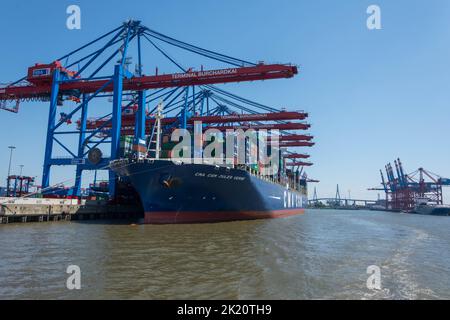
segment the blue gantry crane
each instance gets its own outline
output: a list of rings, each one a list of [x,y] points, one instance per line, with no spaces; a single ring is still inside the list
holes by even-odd
[[[173,38],[145,27],[140,21],[131,20],[47,64],[36,64],[28,69],[27,76],[0,88],[0,108],[8,111],[17,112],[21,101],[41,101],[50,103],[49,111],[42,182],[42,191],[50,189],[50,177],[53,166],[76,166],[75,183],[69,194],[77,197],[81,194],[82,173],[89,170],[108,170],[110,161],[119,157],[122,136],[133,136],[133,145],[139,148],[151,133],[151,126],[155,121],[154,113],[160,100],[164,102],[165,126],[190,127],[196,119],[208,124],[207,128],[216,128],[223,131],[229,128],[279,129],[286,137],[281,147],[305,147],[314,145],[311,135],[289,135],[290,130],[307,130],[311,126],[303,121],[309,115],[302,111],[288,112],[281,108],[274,108],[244,98],[219,88],[214,84],[290,78],[298,73],[297,67],[289,64],[267,64],[260,62],[255,63],[199,47]],[[207,71],[202,65],[198,71],[181,65],[164,47],[175,48],[185,53],[208,59],[225,66]],[[167,64],[176,68],[172,73],[161,73],[158,67],[151,71],[144,72],[144,60],[149,59],[148,49],[161,55]],[[116,176],[109,170],[109,195],[114,198],[116,190]],[[66,156],[55,156],[55,147]],[[91,113],[95,113],[95,117],[87,117]],[[68,107],[69,111],[57,110]],[[133,57],[135,65],[132,70]]]

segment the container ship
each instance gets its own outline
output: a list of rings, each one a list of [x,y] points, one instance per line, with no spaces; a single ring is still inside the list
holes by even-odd
[[[224,166],[201,164],[174,163],[171,159],[162,160],[148,159],[135,160],[129,159],[120,159],[111,162],[111,169],[120,176],[128,179],[139,194],[145,213],[144,222],[152,224],[190,223],[214,222],[284,217],[303,213],[307,203],[307,187],[306,178],[290,174],[284,184],[272,178],[260,176],[249,167],[235,168]]]
[[[129,181],[139,195],[145,213],[144,223],[153,224],[203,223],[274,218],[303,214],[307,205],[307,175],[297,168],[311,163],[296,163],[297,169],[288,167],[286,159],[308,156],[288,153],[286,148],[273,149],[279,154],[276,174],[267,175],[261,168],[261,164],[242,164],[209,162],[203,159],[200,163],[193,161],[194,156],[185,158],[172,158],[173,147],[177,143],[170,141],[169,135],[162,133],[161,128],[157,127],[154,150],[148,147],[153,141],[151,137],[141,146],[133,145],[133,152],[122,158],[110,162],[110,169],[117,174],[120,181]],[[245,151],[247,160],[250,153],[260,154],[256,147],[246,142]],[[131,145],[132,137],[127,141],[125,136],[122,147]],[[136,154],[141,149],[141,156]],[[151,158],[149,150],[153,151]],[[158,126],[157,120],[154,126]],[[125,156],[126,152],[121,151]]]

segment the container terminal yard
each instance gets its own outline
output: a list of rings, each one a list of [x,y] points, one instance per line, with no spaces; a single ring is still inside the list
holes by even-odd
[[[246,61],[198,47],[162,34],[146,27],[139,21],[129,20],[118,27],[50,62],[31,65],[25,77],[0,88],[0,109],[4,112],[19,113],[20,105],[29,101],[36,101],[49,105],[49,111],[42,180],[38,186],[34,178],[20,175],[8,175],[5,196],[1,201],[0,222],[50,221],[76,219],[134,216],[141,214],[147,205],[136,193],[129,181],[111,170],[110,163],[122,158],[135,159],[170,159],[174,143],[168,140],[175,127],[194,132],[196,123],[201,123],[201,132],[213,129],[219,132],[239,129],[256,131],[277,130],[281,133],[276,135],[280,169],[278,174],[262,175],[261,163],[245,163],[241,169],[248,173],[248,178],[257,177],[258,188],[269,188],[269,183],[287,184],[300,193],[286,195],[284,209],[293,208],[294,197],[299,210],[306,205],[306,184],[315,180],[308,179],[304,169],[313,163],[305,161],[310,156],[297,150],[314,146],[313,136],[297,132],[308,130],[311,126],[304,121],[309,114],[301,110],[289,111],[282,107],[274,108],[245,98],[219,88],[217,84],[293,78],[299,73],[298,67],[290,64],[270,64]],[[197,69],[189,68],[174,60],[161,44],[183,50],[228,66],[224,68],[209,70],[202,65]],[[164,57],[179,69],[178,73],[165,74],[162,69],[144,70],[145,59],[150,59],[149,49]],[[74,166],[73,185],[51,182],[51,171],[56,166]],[[82,178],[85,171],[108,171],[108,181],[89,181],[89,188],[82,188],[86,183]],[[107,114],[91,116],[89,112],[95,107],[98,100],[110,105]],[[271,203],[259,209],[249,206],[243,218],[256,217],[256,210],[267,210],[272,215]],[[253,153],[258,160],[259,154],[246,140],[246,160]],[[58,111],[58,107],[71,105],[71,111],[67,113]],[[77,141],[75,148],[64,141],[71,139]],[[56,147],[66,154],[54,156]],[[275,138],[270,135],[266,138],[269,146]],[[281,210],[280,215],[288,214],[287,210]],[[297,148],[293,152],[287,148]]]

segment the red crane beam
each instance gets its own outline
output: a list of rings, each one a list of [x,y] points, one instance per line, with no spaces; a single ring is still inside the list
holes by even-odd
[[[195,116],[188,119],[188,124],[193,124],[194,122],[211,123],[222,123],[245,122],[249,121],[290,120],[304,120],[309,114],[302,112],[277,112],[275,113],[245,114],[241,114],[220,116]],[[122,115],[122,126],[134,126],[135,122],[135,115]],[[93,129],[101,126],[108,120],[89,120],[87,124],[87,129]],[[161,119],[161,124],[172,124],[180,119],[177,117],[169,117]],[[149,119],[145,122],[148,127],[155,123],[155,119]],[[104,127],[111,127],[111,125],[109,124]],[[311,136],[305,136],[305,140]]]
[[[292,166],[290,167],[301,166],[312,166],[313,164],[314,163],[304,162],[293,162],[289,163],[286,163],[286,166]]]
[[[205,129],[217,129],[221,131],[242,129],[245,130],[251,129],[258,130],[306,130],[310,128],[310,124],[302,123],[279,123],[275,124],[261,124],[247,125],[225,126],[209,126]]]
[[[291,142],[283,142],[279,143],[279,147],[311,147],[315,145],[316,144],[312,142],[298,141],[293,141]]]
[[[251,125],[229,126],[210,126],[203,129],[205,130],[212,129],[216,129],[223,132],[227,130],[240,130],[238,129],[246,130],[250,129],[257,130],[269,130],[273,129],[284,130],[307,130],[310,126],[309,124],[301,123],[286,123],[284,124],[271,124]],[[132,126],[122,127],[121,132],[122,135],[134,135],[134,125]],[[151,134],[151,127],[146,126],[146,135]],[[306,146],[310,146],[311,142],[292,142],[295,143],[300,143],[305,144],[309,144]],[[283,142],[279,144],[282,146],[289,142]],[[314,143],[311,144],[314,145]]]
[[[278,123],[276,124],[268,124],[240,126],[210,126],[203,129],[205,130],[212,129],[216,129],[220,131],[224,132],[228,130],[240,130],[238,129],[246,130],[250,129],[257,130],[306,130],[311,126],[305,123]],[[130,126],[128,127],[122,127],[121,135],[134,135],[134,126]],[[145,130],[146,134],[151,134],[151,127],[147,126]],[[281,142],[280,145],[281,147],[283,143],[288,143],[286,142]],[[310,143],[308,142],[302,142],[305,143]]]
[[[201,85],[224,83],[250,81],[286,78],[290,78],[297,74],[298,70],[296,66],[277,64],[273,64],[267,65],[262,64],[255,66],[202,71],[190,71],[185,73],[181,73],[135,77],[123,80],[123,91],[136,91],[140,90]],[[49,96],[51,92],[51,84],[44,82],[38,85],[14,86],[0,88],[0,100],[8,100],[30,98],[38,96]],[[61,83],[60,92],[76,90],[82,93],[91,93],[96,92],[110,80],[79,80]],[[103,92],[113,92],[113,85],[112,83],[104,88]]]
[[[310,155],[304,154],[289,154],[285,156],[284,157],[284,158],[289,159],[305,159],[310,158]]]
[[[280,142],[291,141],[311,141],[314,137],[310,135],[301,135],[294,134],[290,135],[281,135],[279,136],[279,140]],[[271,139],[272,138],[267,139],[270,141]]]

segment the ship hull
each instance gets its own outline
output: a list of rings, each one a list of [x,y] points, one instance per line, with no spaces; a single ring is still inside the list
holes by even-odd
[[[145,213],[144,222],[150,224],[203,223],[288,217],[304,213],[307,202],[306,190],[302,193],[296,190],[291,190],[277,183],[262,179],[243,170],[200,164],[176,164],[170,161],[160,160],[146,160],[141,162],[118,161],[111,164],[111,168],[121,177],[130,181],[140,196]]]

